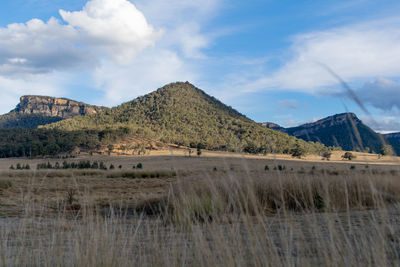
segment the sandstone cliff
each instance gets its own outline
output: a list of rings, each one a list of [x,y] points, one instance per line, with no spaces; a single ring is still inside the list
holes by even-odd
[[[30,95],[20,97],[20,102],[15,109],[8,113],[0,116],[0,128],[13,128],[17,127],[30,128],[35,128],[40,125],[44,125],[48,124],[72,117],[82,115],[90,115],[98,113],[108,108],[106,108],[87,104],[64,98],[58,98],[46,96],[34,96]]]
[[[104,107],[100,107],[87,104],[64,98],[58,98],[43,96],[22,96],[19,103],[14,111],[21,114],[40,114],[45,116],[54,117],[58,117],[64,119],[80,115],[90,115],[95,114],[105,109]]]

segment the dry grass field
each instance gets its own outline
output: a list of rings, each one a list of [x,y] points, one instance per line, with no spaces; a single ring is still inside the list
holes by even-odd
[[[254,156],[203,151],[201,157],[185,155],[185,151],[153,151],[148,156],[95,156],[83,155],[68,159],[0,159],[0,265],[9,266],[263,266],[375,266],[400,265],[400,167],[398,158],[379,158],[375,155],[359,153],[354,161],[343,161],[338,151],[329,162],[312,155],[301,160],[279,155]],[[115,166],[114,170],[84,169],[36,169],[37,164],[49,162],[52,166],[87,160]],[[9,170],[12,164],[15,168],[18,163],[31,166],[29,170]]]

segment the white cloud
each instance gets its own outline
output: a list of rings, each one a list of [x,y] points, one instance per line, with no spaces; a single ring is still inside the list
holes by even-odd
[[[60,14],[65,23],[51,17],[47,22],[35,18],[25,23],[13,23],[4,28],[0,28],[0,75],[7,77],[25,74],[41,74],[56,71],[70,71],[79,68],[93,68],[99,64],[100,59],[107,55],[119,63],[129,63],[137,53],[154,44],[155,40],[160,36],[160,32],[156,32],[150,24],[148,24],[143,14],[132,4],[126,0],[92,0],[87,3],[82,11],[72,12],[60,10]]]
[[[81,41],[89,46],[100,47],[106,50],[113,59],[120,63],[127,63],[139,52],[145,48],[154,44],[155,40],[159,37],[160,33],[154,31],[153,27],[147,23],[147,21],[143,14],[132,4],[126,0],[92,0],[87,3],[82,11],[71,12],[60,10],[61,17],[71,26],[79,30]]]
[[[335,71],[345,80],[350,82],[361,79],[370,79],[370,77],[383,76],[391,77],[400,75],[400,21],[399,17],[389,19],[354,25],[322,31],[312,32],[295,36],[286,61],[278,70],[255,81],[248,83],[247,91],[268,90],[279,89],[314,93],[319,92],[325,88],[337,85],[338,81],[329,74],[319,63],[323,63]]]

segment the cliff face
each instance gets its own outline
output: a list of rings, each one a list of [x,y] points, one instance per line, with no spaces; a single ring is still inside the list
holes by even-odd
[[[0,116],[0,128],[14,128],[18,127],[27,128],[36,128],[41,125],[49,124],[72,117],[82,115],[90,115],[98,113],[108,108],[90,105],[72,100],[61,98],[57,98],[45,96],[22,96],[19,103],[15,109],[8,113]]]
[[[102,107],[94,106],[72,100],[62,98],[58,98],[43,96],[22,96],[19,103],[14,111],[17,113],[26,115],[33,114],[38,114],[51,117],[56,117],[64,119],[80,115],[91,115],[100,112],[106,108]]]

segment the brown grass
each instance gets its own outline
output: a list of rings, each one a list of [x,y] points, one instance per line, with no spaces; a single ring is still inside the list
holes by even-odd
[[[147,173],[177,173],[176,177],[167,176],[149,179],[121,178],[126,174],[138,173],[128,170],[139,160],[111,158],[108,163],[122,162],[124,170],[111,172],[93,171],[60,171],[42,172],[28,172],[6,171],[0,175],[0,181],[11,181],[11,186],[0,190],[0,265],[13,266],[29,265],[40,266],[247,266],[382,266],[400,265],[400,184],[399,169],[394,166],[376,166],[357,164],[355,169],[349,168],[355,164],[309,163],[252,159],[192,158],[156,158],[140,159]],[[19,210],[18,217],[6,215],[11,208]],[[265,165],[269,165],[269,171],[264,170]]]

